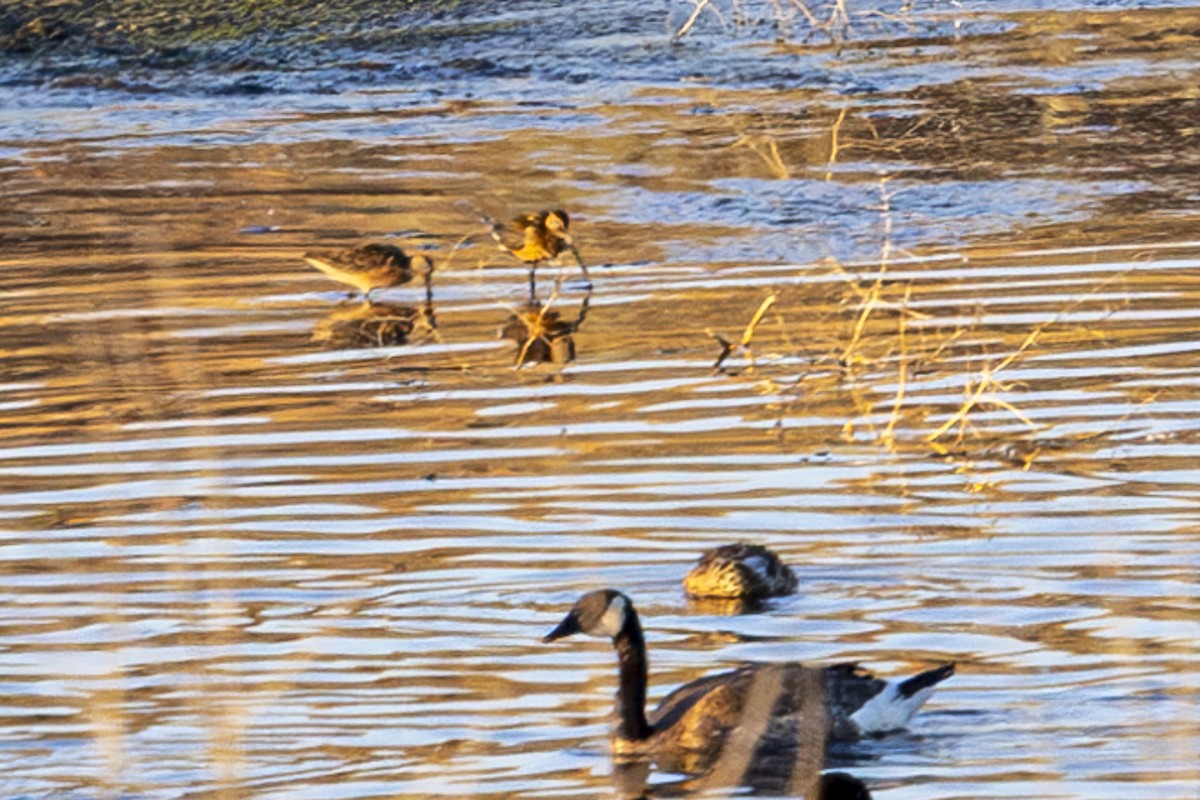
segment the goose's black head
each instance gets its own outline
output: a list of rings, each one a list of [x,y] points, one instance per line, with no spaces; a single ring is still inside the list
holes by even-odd
[[[632,612],[632,607],[627,597],[616,590],[606,589],[591,592],[582,596],[558,626],[543,638],[543,642],[552,642],[580,632],[600,637],[616,638],[626,626],[627,619]]]

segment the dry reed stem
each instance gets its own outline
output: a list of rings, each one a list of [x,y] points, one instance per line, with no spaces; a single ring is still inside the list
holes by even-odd
[[[725,25],[723,18],[715,7],[710,7],[710,0],[696,0],[693,11],[688,19],[674,35],[673,40],[677,41],[687,34],[694,25],[705,8],[710,8],[713,12],[720,19],[723,26]]]
[[[827,24],[827,29],[832,33],[835,28],[840,28],[844,32],[849,30],[851,26],[850,17],[846,4],[846,0],[837,0],[833,4],[833,9],[829,20]]]
[[[860,17],[879,17],[887,21],[896,23],[901,25],[911,32],[916,30],[916,26],[910,21],[895,14],[889,14],[880,10],[872,9],[860,13]],[[902,9],[903,12],[909,9]]]
[[[903,405],[906,388],[908,358],[906,332],[906,316],[902,313],[898,318],[899,357],[897,371],[897,390],[893,400],[891,417],[880,438],[881,443],[891,451],[895,451],[895,439],[894,432],[900,416]],[[904,300],[906,306],[911,296],[911,284],[907,286]]]
[[[860,312],[851,336],[851,340],[843,351],[841,361],[848,367],[852,364],[852,360],[866,327],[868,321],[879,302],[891,255],[893,224],[891,214],[891,201],[894,194],[887,190],[887,184],[890,180],[890,176],[882,176],[879,185],[881,200],[880,210],[883,221],[883,243],[881,248],[880,263],[875,279],[860,307]]]
[[[735,351],[746,354],[753,367],[754,361],[751,345],[756,329],[768,310],[774,305],[778,296],[773,292],[764,299],[744,329],[739,343],[735,345],[711,329],[706,329],[707,335],[714,339],[721,345],[722,349],[712,368],[716,372],[724,362]]]
[[[775,303],[777,298],[776,294],[772,293],[762,302],[752,318],[744,330],[741,342],[741,346],[745,348],[749,347],[756,329],[765,314],[771,307]]]
[[[840,151],[839,140],[840,129],[848,113],[849,107],[845,106],[841,110],[837,119],[831,129],[831,136],[830,153],[826,167],[825,182],[831,182],[833,175],[832,168],[837,162],[838,155]]]
[[[1013,364],[1018,358],[1037,342],[1048,323],[1044,323],[1031,330],[1020,346],[994,366],[989,365],[982,368],[978,381],[968,381],[965,388],[966,398],[958,410],[932,433],[926,435],[925,442],[932,444],[953,427],[961,423],[964,427],[961,431],[957,440],[961,441],[970,412],[983,400],[985,395],[996,383],[994,376]]]
[[[462,235],[452,246],[444,265],[444,269],[449,270],[453,263],[458,253],[467,242],[475,239],[482,235],[477,232]],[[481,261],[480,267],[483,265]]]
[[[789,780],[788,789],[793,795],[810,800],[820,800],[820,774],[826,763],[830,713],[828,692],[820,672],[808,671],[803,678],[804,686],[802,690],[805,701],[801,709],[797,734],[799,747]]]
[[[125,710],[129,702],[121,682],[125,677],[123,669],[115,668],[107,671],[105,679],[113,684],[113,688],[97,688],[87,693],[84,699],[84,715],[91,727],[91,733],[100,757],[102,772],[99,779],[103,796],[123,797],[133,789],[125,780],[131,763],[125,747],[126,733],[130,727]]]
[[[965,399],[959,409],[937,429],[925,437],[925,442],[942,455],[949,453],[947,448],[936,441],[957,424],[961,427],[956,442],[962,442],[969,419],[970,412],[980,404],[988,403],[1008,411],[1036,431],[1040,427],[1010,402],[988,393],[993,387],[1003,391],[1009,388],[994,377],[1012,365],[1032,348],[1047,329],[1059,323],[1067,312],[1081,304],[1087,297],[1100,291],[1127,274],[1129,270],[1120,270],[1096,285],[1055,314],[1052,318],[1030,330],[1019,347],[994,365],[987,365],[981,371],[977,381],[968,380],[964,388]]]
[[[911,13],[912,3],[903,4],[898,13],[889,13],[879,9],[851,12],[848,7],[848,0],[833,0],[819,5],[816,13],[802,0],[787,0],[787,4],[794,8],[795,12],[786,12],[782,0],[768,0],[774,11],[778,29],[789,32],[796,11],[802,16],[813,31],[821,31],[835,41],[847,38],[852,31],[854,18],[865,18],[875,17],[904,26],[910,32],[916,27],[901,15]],[[705,9],[715,14],[725,29],[730,27],[712,0],[693,0],[693,8],[688,18],[672,37],[672,41],[678,41],[692,29]],[[731,0],[729,10],[736,28],[745,18],[741,12],[739,0]],[[824,21],[816,15],[825,11],[830,13]]]
[[[243,697],[241,693],[230,692],[224,701],[212,702],[219,686],[208,661],[198,670],[201,687],[193,701],[197,714],[207,719],[205,749],[208,761],[215,773],[214,797],[218,800],[234,800],[237,796],[237,787],[243,782],[246,770],[243,744],[251,719],[248,705],[239,707]],[[244,612],[237,603],[229,586],[222,586],[220,591],[212,592],[204,605],[209,617],[200,624],[217,640],[222,638],[227,630],[220,621],[232,619]]]
[[[764,668],[755,672],[736,726],[726,739],[716,762],[699,783],[699,787],[733,787],[739,785],[753,766],[753,758],[756,747],[767,731],[772,720],[772,711],[783,689],[782,669]]]
[[[818,20],[801,0],[791,0],[791,2],[802,14],[813,28],[819,28],[820,24]]]
[[[743,132],[739,132],[739,138],[728,147],[733,148],[746,145],[769,168],[775,178],[782,179],[788,179],[792,177],[791,171],[781,157],[775,138],[765,134],[753,135]]]

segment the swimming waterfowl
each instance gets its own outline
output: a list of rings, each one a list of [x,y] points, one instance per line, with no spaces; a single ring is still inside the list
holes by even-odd
[[[661,764],[683,765],[684,770],[700,768],[710,754],[721,749],[729,738],[740,742],[739,746],[760,749],[767,744],[802,741],[804,748],[823,747],[826,738],[849,739],[878,735],[903,728],[932,693],[936,685],[955,673],[951,662],[904,679],[883,680],[849,663],[820,668],[791,663],[752,665],[702,678],[672,691],[651,714],[646,715],[647,659],[642,627],[631,600],[619,591],[607,589],[586,593],[543,641],[551,642],[579,633],[610,638],[618,654],[619,674],[613,749],[618,757],[652,757]]]
[[[787,595],[795,592],[798,583],[795,574],[771,550],[759,545],[737,543],[722,546],[706,551],[684,579],[684,588],[689,596],[703,598],[725,598],[751,600]]]
[[[354,287],[369,299],[371,292],[376,289],[389,288],[407,283],[414,278],[413,260],[400,248],[393,245],[380,243],[370,243],[338,251],[312,251],[304,255],[305,261],[335,280]],[[433,262],[425,256],[417,256],[424,261],[427,289],[433,270]]]
[[[543,262],[556,259],[561,253],[568,250],[572,253],[586,280],[590,283],[588,271],[579,254],[569,231],[570,221],[568,213],[560,208],[519,216],[506,223],[496,223],[488,218],[484,220],[492,224],[491,234],[501,248],[523,262],[530,264],[530,278],[531,298],[534,293],[536,268]]]

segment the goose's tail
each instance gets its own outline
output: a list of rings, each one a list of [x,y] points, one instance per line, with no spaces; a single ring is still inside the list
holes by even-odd
[[[910,698],[924,689],[929,688],[950,677],[955,673],[955,663],[949,663],[939,667],[923,672],[900,683],[897,688],[900,695],[906,698]]]
[[[937,684],[955,674],[955,664],[949,663],[909,678],[897,681],[888,681],[884,688],[850,716],[862,735],[880,734],[903,728],[932,694]]]

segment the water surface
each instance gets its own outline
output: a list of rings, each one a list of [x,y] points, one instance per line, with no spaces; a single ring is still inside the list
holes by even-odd
[[[1039,798],[1200,798],[1200,601],[1197,220],[1200,8],[1184,3],[978,3],[851,7],[850,27],[822,30],[744,2],[739,20],[724,3],[673,44],[691,5],[515,3],[412,9],[270,44],[252,35],[184,50],[81,34],[6,51],[0,69],[0,572],[0,685],[6,798],[370,798],[418,796],[593,797],[615,794],[606,743],[615,659],[604,643],[538,643],[581,592],[612,585],[634,597],[648,630],[653,701],[677,684],[744,661],[860,661],[891,675],[954,659],[960,667],[906,732],[837,752],[837,762],[888,800]],[[755,614],[729,617],[685,601],[679,581],[702,549],[734,539],[769,544],[798,570],[802,591]],[[304,250],[383,239],[437,260],[432,331],[419,287],[387,289],[382,323],[300,259]],[[526,308],[525,270],[490,247],[479,217],[564,206],[596,283],[588,294],[572,268],[540,270],[540,307]],[[559,326],[541,350],[498,335],[532,313]],[[768,299],[747,349],[735,347]]]

